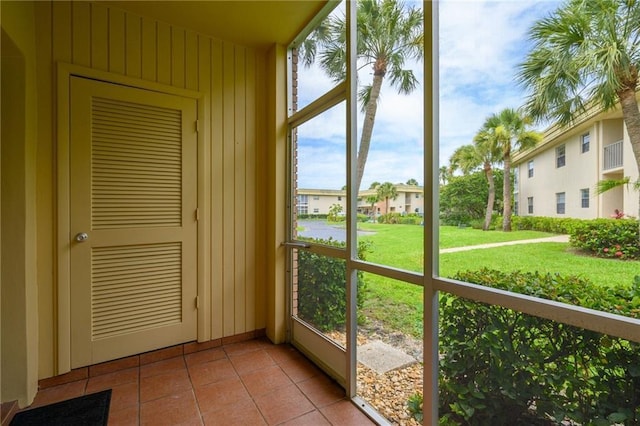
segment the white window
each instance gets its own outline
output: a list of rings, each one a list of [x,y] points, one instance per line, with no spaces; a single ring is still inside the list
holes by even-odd
[[[527,208],[528,214],[533,214],[534,201],[533,197],[528,197],[527,200]]]
[[[565,153],[565,146],[564,144],[556,148],[556,167],[559,168],[565,166],[566,162]]]
[[[565,214],[565,192],[560,192],[562,193],[556,193],[556,213],[559,214]]]
[[[530,178],[534,176],[534,161],[532,160],[531,159],[528,163],[528,177]]]
[[[581,194],[581,207],[584,208],[589,208],[590,206],[590,193],[589,188],[585,188],[580,190]]]
[[[590,147],[590,134],[588,133],[581,135],[581,153],[585,153],[589,151]]]

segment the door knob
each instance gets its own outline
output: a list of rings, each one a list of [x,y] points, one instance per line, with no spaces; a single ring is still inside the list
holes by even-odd
[[[78,242],[83,242],[87,240],[88,240],[88,234],[83,232],[82,233],[78,233],[75,237],[75,240]]]

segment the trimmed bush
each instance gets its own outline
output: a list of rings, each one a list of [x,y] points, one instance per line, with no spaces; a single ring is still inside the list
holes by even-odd
[[[297,219],[327,219],[328,214],[298,214],[297,217]]]
[[[443,293],[440,304],[440,404],[441,424],[490,425],[537,424],[573,424],[606,425],[617,423],[632,425],[640,424],[640,344],[502,308]],[[478,271],[460,272],[453,278],[473,283],[640,318],[640,276],[630,285],[604,289],[582,278],[519,272],[507,273],[485,269]]]
[[[377,218],[378,223],[389,224],[400,224],[419,225],[423,223],[423,217],[419,215],[414,213],[404,214],[394,212],[381,215]]]
[[[346,295],[346,265],[344,260],[326,256],[306,250],[298,250],[298,317],[322,331],[342,329],[345,324],[347,302]],[[362,272],[358,272],[357,295],[356,305],[360,313],[364,302],[364,293],[365,285]],[[304,240],[335,247],[344,248],[347,244],[332,239],[326,240],[309,238]],[[358,254],[360,259],[364,260],[369,249],[370,242],[358,241]]]
[[[538,216],[512,216],[512,230],[531,230],[543,232],[547,232],[561,234],[570,234],[576,225],[577,226],[585,220],[572,218],[561,218]],[[497,216],[492,221],[492,225],[497,229],[502,229],[502,216]]]
[[[634,219],[595,219],[597,220],[584,221],[574,227],[570,240],[571,245],[599,257],[626,259],[636,259],[640,258],[640,246],[638,221]]]

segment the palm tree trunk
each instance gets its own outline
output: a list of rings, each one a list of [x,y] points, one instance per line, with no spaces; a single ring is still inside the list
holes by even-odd
[[[503,190],[503,231],[507,232],[511,232],[511,190],[510,167],[511,166],[510,149],[507,149],[503,158],[504,167]]]
[[[639,175],[640,177],[640,112],[636,97],[635,91],[632,87],[618,93],[623,113],[623,117],[629,136],[633,152],[635,157]],[[638,210],[639,238],[640,242],[640,193],[639,191]]]
[[[483,226],[483,230],[489,230],[491,222],[493,209],[495,202],[495,184],[492,170],[490,165],[485,164],[485,174],[488,181],[489,186],[489,190],[487,203],[484,223]]]
[[[355,189],[357,194],[359,191],[369,150],[377,109],[377,104],[384,76],[384,74],[374,73],[371,91],[368,102],[366,106],[361,138],[357,159],[357,184]]]

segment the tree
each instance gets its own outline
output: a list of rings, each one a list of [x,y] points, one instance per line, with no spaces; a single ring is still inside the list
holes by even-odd
[[[543,136],[540,132],[529,130],[531,124],[531,120],[516,110],[511,108],[506,108],[499,113],[494,114],[487,118],[480,132],[486,133],[485,137],[491,139],[497,148],[501,151],[504,175],[503,176],[503,231],[511,232],[511,196],[512,192],[511,179],[511,162],[512,152],[533,148],[537,143],[541,141]]]
[[[419,184],[417,180],[413,178],[407,180],[406,185],[411,185],[418,186]]]
[[[519,68],[518,79],[530,92],[525,105],[527,113],[535,119],[552,120],[563,126],[571,124],[589,107],[610,110],[620,104],[637,166],[640,173],[640,112],[636,95],[640,82],[640,0],[600,0],[596,1],[580,0],[569,0],[548,17],[535,23],[528,35],[535,44]],[[640,201],[639,197],[639,219],[640,215]]]
[[[475,170],[481,167],[488,184],[488,190],[484,221],[482,230],[490,230],[491,221],[495,203],[495,183],[493,173],[493,165],[501,161],[501,152],[493,136],[485,130],[481,130],[475,135],[473,144],[461,146],[452,154],[450,161],[452,170],[460,169],[466,175]]]
[[[439,180],[441,185],[445,185],[448,183],[452,176],[453,172],[449,167],[445,166],[441,166],[439,169]]]
[[[443,224],[450,225],[469,224],[476,221],[482,222],[485,212],[488,195],[488,187],[485,175],[480,170],[466,175],[452,177],[449,183],[440,189],[439,205],[440,209],[440,219]],[[502,170],[495,170],[496,196],[496,209],[502,209]]]
[[[386,76],[392,87],[402,94],[410,94],[419,84],[412,70],[404,68],[406,61],[410,59],[422,60],[423,54],[423,40],[422,13],[416,8],[404,6],[402,2],[394,0],[359,0],[357,7],[357,51],[359,68],[371,67],[373,78],[371,83],[362,87],[358,94],[364,118],[357,158],[357,177],[356,192],[359,191],[370,146],[381,88]],[[346,76],[346,41],[345,32],[346,24],[344,15],[329,18],[315,30],[302,47],[300,52],[303,64],[309,66],[315,61],[315,57],[319,55],[321,68],[336,82],[342,82]]]
[[[338,217],[339,215],[343,210],[343,209],[342,205],[341,205],[337,203],[331,205],[328,213],[327,220],[330,221],[338,221]]]
[[[385,182],[377,187],[377,191],[378,199],[382,200],[383,198],[385,201],[385,214],[389,214],[389,199],[395,200],[397,197],[397,192],[396,188],[394,184],[390,182]]]

